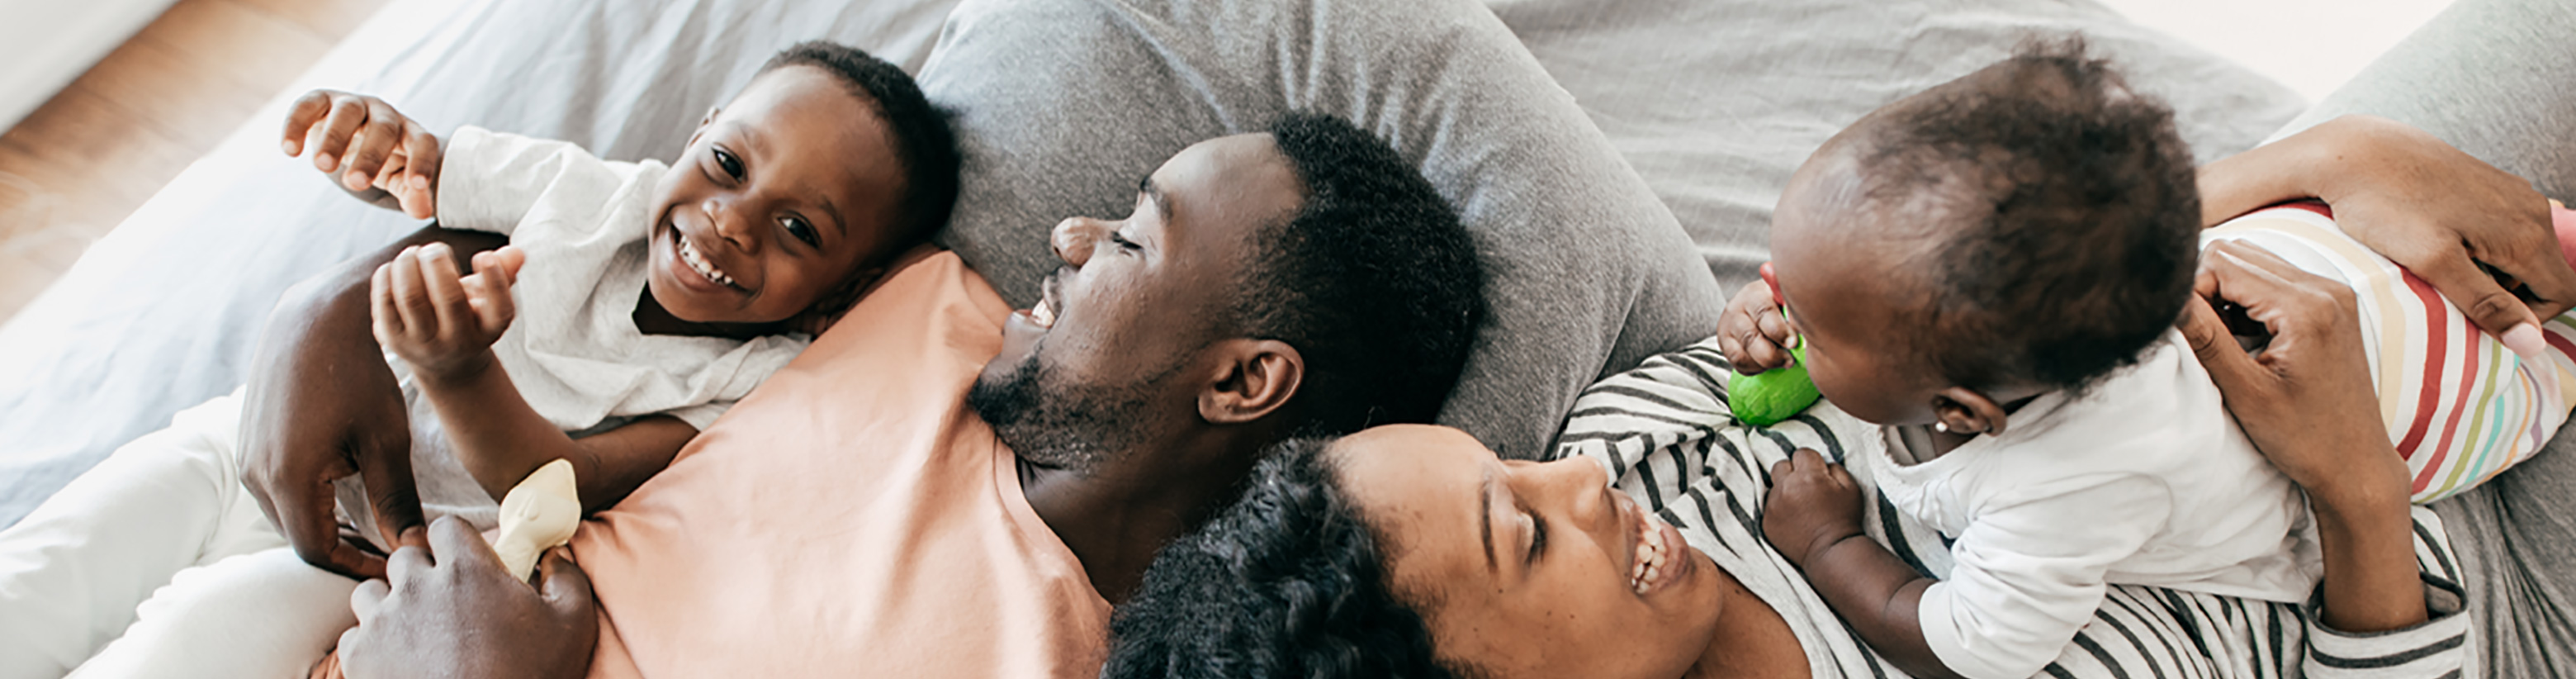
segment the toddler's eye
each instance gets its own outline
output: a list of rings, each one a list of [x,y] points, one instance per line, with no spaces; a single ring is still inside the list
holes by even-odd
[[[720,148],[711,147],[711,151],[718,165],[726,175],[738,181],[743,178],[744,170],[740,159],[732,154]]]
[[[790,235],[805,243],[809,246],[819,247],[819,233],[812,225],[800,217],[788,216],[780,220],[781,224]]]

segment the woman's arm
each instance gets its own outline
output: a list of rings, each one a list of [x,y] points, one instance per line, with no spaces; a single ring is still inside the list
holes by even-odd
[[[2348,287],[2306,272],[2260,248],[2225,241],[2207,249],[2195,288],[2202,299],[2192,301],[2179,325],[2249,439],[2282,472],[2306,491],[2319,525],[2325,567],[2320,622],[2342,631],[2369,632],[2406,628],[2427,620],[2424,589],[2414,558],[2407,466],[2387,439],[2364,358],[2353,296]],[[2206,300],[2224,300],[2240,304],[2274,336],[2260,356],[2249,355],[2240,348]]]
[[[2539,351],[2537,323],[2576,307],[2576,272],[2562,256],[2544,198],[2526,181],[2456,149],[2425,132],[2399,122],[2370,116],[2343,116],[2281,140],[2204,166],[2198,174],[2204,225],[2212,225],[2273,203],[2308,198],[2321,199],[2334,207],[2339,228],[2426,280],[2482,327],[2524,350]],[[2526,288],[2520,296],[2479,265],[2499,271]],[[2522,339],[2509,334],[2518,324],[2532,324]]]

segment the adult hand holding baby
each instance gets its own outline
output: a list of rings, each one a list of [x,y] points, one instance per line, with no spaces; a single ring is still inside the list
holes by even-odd
[[[440,140],[423,126],[399,113],[388,103],[376,97],[317,88],[293,102],[280,146],[287,155],[298,156],[311,149],[316,170],[337,175],[336,183],[362,200],[398,209],[417,220],[435,217],[435,190],[442,161]]]
[[[2205,249],[2192,300],[2177,323],[2245,434],[2268,460],[2306,491],[2318,523],[2326,567],[2322,623],[2354,633],[2388,630],[2415,624],[2427,619],[2412,548],[2408,467],[2388,439],[2365,359],[2352,290],[2339,283],[2307,272],[2261,248],[2224,240]],[[2212,306],[2215,300],[2243,305],[2249,318],[2264,325],[2273,338],[2257,355],[2242,350]]]
[[[443,518],[428,528],[425,548],[407,545],[390,556],[387,580],[368,580],[350,595],[358,625],[341,635],[337,651],[344,675],[358,679],[398,679],[402,677],[578,677],[586,674],[599,633],[593,596],[587,575],[560,550],[548,551],[539,562],[539,577],[533,586],[505,572],[496,554],[470,526],[455,518]],[[417,528],[405,543],[419,543]]]
[[[2310,197],[2329,203],[2340,229],[2427,281],[2478,325],[2528,357],[2544,350],[2537,323],[2576,307],[2576,273],[2562,252],[2546,199],[2525,180],[2460,151],[2427,132],[2396,121],[2370,116],[2343,116],[2259,148],[2206,165],[2200,171],[2204,224],[2213,225],[2269,204]],[[2511,290],[2486,269],[2493,268],[2524,288],[2529,300]]]

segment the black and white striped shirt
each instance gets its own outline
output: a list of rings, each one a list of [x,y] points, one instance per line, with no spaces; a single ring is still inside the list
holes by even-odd
[[[1738,423],[1725,405],[1728,364],[1712,339],[1648,361],[1592,386],[1578,399],[1558,440],[1557,455],[1585,455],[1603,462],[1618,486],[1680,529],[1689,542],[1779,612],[1805,648],[1814,676],[1876,679],[1907,676],[1863,644],[1787,561],[1760,536],[1760,515],[1771,466],[1799,448],[1813,449],[1835,463],[1885,444],[1881,429],[1844,414],[1827,402],[1768,429]],[[2462,610],[2458,568],[2438,516],[2415,507],[2418,564],[2424,576],[2431,621],[2403,630],[2362,635],[2342,633],[2312,622],[2317,601],[2303,606],[2115,583],[2095,617],[2040,676],[2175,679],[2206,677],[2423,678],[2477,676],[2467,650],[2470,625]],[[1871,535],[1928,577],[1941,577],[1951,566],[1946,537],[1907,519],[1876,495],[1861,465],[1851,468],[1869,505],[1863,515]]]

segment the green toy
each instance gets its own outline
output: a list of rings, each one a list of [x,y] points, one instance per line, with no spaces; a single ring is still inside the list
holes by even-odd
[[[1797,343],[1789,350],[1794,358],[1792,364],[1753,375],[1735,374],[1730,377],[1728,387],[1729,406],[1738,420],[1759,427],[1767,427],[1790,418],[1821,399],[1820,393],[1811,380],[1805,367],[1803,343]]]
[[[1759,427],[1767,427],[1794,416],[1822,398],[1805,368],[1804,342],[1792,337],[1789,350],[1793,358],[1789,365],[1752,375],[1737,373],[1730,377],[1727,392],[1730,407],[1738,420]],[[1765,262],[1759,268],[1759,276],[1770,287],[1775,304],[1781,304],[1778,282],[1771,263]]]

